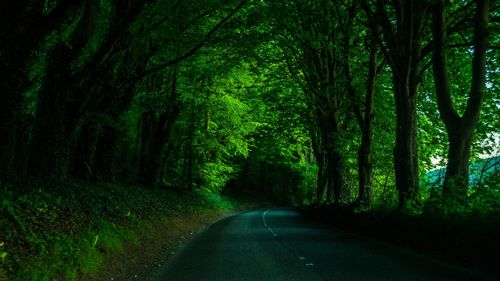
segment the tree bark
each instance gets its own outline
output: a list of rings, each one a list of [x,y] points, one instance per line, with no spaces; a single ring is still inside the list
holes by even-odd
[[[72,177],[83,179],[90,179],[94,177],[94,164],[96,149],[97,142],[99,133],[97,130],[98,126],[92,122],[91,123],[84,125],[80,131],[74,150],[72,160],[70,173]]]
[[[157,136],[153,141],[149,150],[149,154],[146,160],[143,164],[143,182],[150,186],[156,186],[160,180],[159,177],[162,166],[163,153],[164,143],[161,142],[162,137]]]
[[[375,46],[371,46],[370,49],[369,68],[366,86],[366,89],[364,105],[365,106],[363,118],[359,118],[361,131],[361,142],[358,153],[358,185],[359,183],[358,192],[357,205],[363,207],[371,208],[372,192],[371,185],[373,178],[373,168],[371,156],[372,148],[372,129],[374,113],[374,103],[375,87],[377,72],[377,51]]]
[[[474,49],[472,64],[472,74],[471,87],[465,111],[462,117],[454,109],[449,83],[447,59],[445,52],[447,37],[447,30],[445,12],[445,0],[440,0],[433,8],[433,69],[438,108],[442,120],[445,125],[447,131],[449,144],[447,168],[444,183],[444,193],[451,199],[457,199],[464,202],[467,196],[468,184],[468,172],[470,153],[470,148],[474,129],[479,120],[480,110],[483,99],[486,77],[486,51],[488,43],[489,0],[476,0],[476,11],[474,19],[473,41]]]
[[[344,99],[345,91],[342,74],[343,72],[342,51],[338,44],[341,39],[341,27],[330,24],[333,17],[341,17],[344,21],[346,17],[342,7],[332,2],[312,2],[308,6],[296,5],[297,13],[290,16],[298,24],[293,27],[285,25],[290,33],[290,37],[284,40],[291,40],[286,52],[291,52],[289,60],[295,60],[304,76],[303,90],[306,97],[310,124],[309,132],[313,143],[313,149],[318,167],[318,173],[316,195],[316,204],[339,204],[342,198],[342,192],[344,188],[343,161],[344,157],[342,149],[341,138],[343,119]],[[298,69],[290,69],[294,74]],[[307,40],[303,40],[306,33]]]
[[[316,162],[318,166],[317,182],[316,193],[316,204],[320,205],[323,204],[326,198],[326,192],[328,189],[328,180],[326,176],[325,161],[325,157],[323,153],[316,153]]]
[[[340,131],[339,110],[336,94],[332,92],[332,87],[329,85],[320,90],[320,94],[317,98],[324,103],[317,104],[317,118],[316,122],[319,126],[319,152],[320,156],[319,163],[320,172],[318,180],[319,187],[318,192],[318,199],[327,204],[340,204],[344,183],[342,168],[342,154],[339,150],[338,135]]]
[[[366,92],[364,96],[364,102],[360,104],[359,99],[353,84],[353,79],[351,71],[351,59],[350,55],[351,47],[351,39],[352,27],[345,27],[344,50],[346,57],[346,71],[345,72],[348,92],[352,103],[352,109],[357,120],[360,129],[361,139],[360,145],[358,151],[358,196],[354,204],[355,207],[371,208],[372,193],[371,188],[373,170],[371,157],[372,145],[372,125],[374,114],[374,100],[377,71],[377,46],[376,41],[372,33],[367,35],[365,48],[370,52],[368,64],[368,73],[366,83]],[[350,14],[349,26],[351,26],[357,8],[356,4],[353,4]],[[364,111],[361,110],[364,105]]]
[[[67,16],[79,6],[81,1],[60,1],[49,14],[43,16],[41,10],[35,2],[17,1],[1,1],[0,6],[0,87],[1,91],[0,114],[0,167],[0,178],[4,178],[11,174],[23,174],[25,167],[28,153],[18,153],[24,151],[28,141],[27,134],[23,133],[24,129],[18,120],[23,119],[22,109],[23,95],[30,83],[26,73],[29,62],[45,36],[65,20]]]
[[[32,152],[29,162],[29,171],[32,175],[44,177],[63,178],[67,176],[70,169],[71,151],[75,143],[78,120],[81,116],[77,95],[84,95],[84,93],[77,93],[78,81],[89,77],[76,77],[71,65],[85,47],[91,35],[94,25],[97,20],[96,12],[99,6],[99,1],[95,0],[85,1],[82,17],[76,25],[69,42],[58,42],[57,46],[50,53],[52,62],[48,66],[47,74],[42,88],[38,94],[39,101],[34,128],[34,134],[31,145]]]
[[[177,103],[177,66],[174,66],[171,79],[170,95],[167,97],[169,102],[157,118],[153,110],[144,113],[142,121],[142,138],[141,145],[140,170],[141,180],[146,184],[152,186],[157,185],[162,168],[164,151],[172,131],[174,125],[180,112]]]
[[[115,157],[117,153],[117,148],[119,133],[116,128],[107,126],[102,126],[102,131],[96,143],[93,178],[97,180],[107,179],[108,180],[113,180],[115,177]]]
[[[341,158],[340,154],[336,152],[332,152],[329,156],[327,164],[327,170],[326,168],[327,173],[325,176],[328,182],[327,187],[328,187],[327,192],[327,202],[336,206],[340,204],[341,197],[343,190],[344,185],[342,172],[341,167],[342,167]]]
[[[361,2],[370,19],[370,24],[377,40],[392,70],[395,105],[396,109],[396,138],[393,156],[394,162],[396,185],[398,192],[400,210],[411,204],[420,200],[419,190],[417,142],[416,105],[418,89],[421,82],[421,58],[422,48],[421,43],[423,39],[427,16],[428,5],[427,1],[410,1],[396,0],[388,2],[376,0],[372,2],[376,8],[374,12],[366,0]],[[391,5],[394,13],[390,13],[387,5]]]
[[[63,59],[68,51],[64,46],[57,50],[59,59],[55,59],[48,72],[47,82],[44,85],[38,96],[38,105],[31,144],[31,153],[28,165],[28,173],[34,176],[43,177],[63,178],[67,175],[70,144],[73,140],[67,139],[65,126],[66,118],[65,113],[66,109],[67,95],[70,88],[71,81],[66,68],[68,66],[67,61]]]
[[[153,153],[154,123],[154,114],[151,112],[146,112],[142,114],[141,123],[141,144],[139,173],[140,177],[140,181],[148,185],[155,185],[156,181],[153,169],[154,164]]]
[[[418,165],[417,142],[416,101],[417,85],[407,83],[404,81],[395,80],[394,83],[396,88],[395,97],[397,122],[396,120],[396,140],[394,150],[394,161],[396,184],[398,190],[399,200],[399,208],[402,209],[409,203],[419,201],[419,186]]]

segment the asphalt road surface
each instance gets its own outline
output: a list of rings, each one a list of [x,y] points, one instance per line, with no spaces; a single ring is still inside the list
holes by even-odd
[[[245,212],[226,218],[215,223],[189,241],[151,281],[320,281],[434,281],[469,281],[490,280],[484,276],[418,255],[409,251],[364,237],[320,225],[306,220],[296,211],[288,209],[274,209]]]

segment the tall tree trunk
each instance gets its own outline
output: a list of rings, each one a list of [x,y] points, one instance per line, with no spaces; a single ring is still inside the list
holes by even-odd
[[[330,103],[325,107],[326,101],[320,110],[319,104],[317,112],[318,135],[316,156],[319,169],[318,174],[318,182],[317,197],[318,203],[335,204],[339,204],[341,199],[341,195],[344,187],[344,183],[342,171],[342,155],[339,149],[338,139],[338,134],[340,130],[340,126],[338,114],[337,100],[335,96],[329,99]],[[326,87],[322,93],[326,96],[332,88]]]
[[[19,139],[19,123],[23,98],[23,93],[28,86],[28,79],[26,73],[26,69],[29,61],[37,45],[38,36],[33,36],[27,35],[31,18],[26,18],[32,14],[27,11],[33,8],[27,6],[20,1],[3,1],[0,5],[0,89],[1,93],[0,112],[0,168],[0,180],[18,172],[14,164],[17,161],[21,162],[24,160],[19,159],[21,155],[16,154],[16,147],[19,145],[24,146],[26,139]]]
[[[41,90],[38,94],[39,100],[34,129],[34,135],[31,146],[32,152],[29,164],[29,170],[31,174],[38,176],[60,178],[66,177],[69,171],[70,153],[75,141],[75,136],[78,120],[80,116],[79,107],[79,96],[87,94],[83,92],[77,93],[78,81],[89,77],[77,77],[72,70],[72,64],[86,45],[92,33],[94,24],[97,20],[96,12],[99,6],[99,1],[95,0],[85,1],[82,16],[71,35],[69,42],[58,42],[57,46],[51,51],[51,62],[48,66],[46,80]]]
[[[315,133],[313,149],[315,154],[316,162],[318,166],[318,171],[316,195],[316,203],[320,204],[324,203],[329,204],[339,204],[341,199],[342,192],[344,188],[344,183],[342,171],[342,154],[338,149],[338,144],[336,138],[339,131],[339,122],[336,113],[337,108],[329,108],[330,112],[326,115],[321,113],[315,123],[319,126],[317,134]]]
[[[371,155],[372,151],[372,127],[374,111],[374,104],[375,87],[377,72],[377,53],[376,46],[372,45],[370,49],[369,69],[368,73],[364,106],[365,106],[363,119],[360,113],[358,118],[360,122],[361,134],[361,142],[358,153],[358,192],[357,205],[364,207],[371,207],[372,194],[371,185],[373,178],[373,171]]]
[[[69,143],[73,141],[65,137],[65,107],[67,99],[67,94],[66,81],[70,79],[65,74],[64,68],[60,68],[55,65],[51,72],[53,74],[48,77],[47,82],[42,90],[39,94],[38,106],[31,145],[31,153],[28,165],[28,171],[31,175],[45,177],[64,178],[67,173],[70,144]]]
[[[308,108],[311,119],[311,126],[316,128],[309,130],[313,141],[313,148],[319,168],[318,172],[316,200],[318,204],[327,203],[339,204],[344,187],[344,183],[342,165],[344,156],[340,139],[343,106],[342,102],[344,97],[345,91],[342,74],[344,70],[342,62],[342,51],[338,44],[341,39],[340,26],[330,25],[332,17],[338,17],[345,21],[345,15],[335,2],[321,3],[317,2],[307,6],[296,6],[300,16],[299,25],[302,29],[297,33],[290,34],[297,40],[289,50],[297,48],[297,52],[292,55],[297,62],[304,76],[305,83],[303,89],[306,96]],[[303,40],[303,31],[310,35],[307,40]]]
[[[44,37],[66,20],[68,16],[78,9],[83,0],[64,0],[58,2],[48,14],[43,14],[38,1],[1,1],[0,6],[0,86],[1,92],[0,113],[0,167],[0,178],[3,178],[9,174],[24,171],[29,153],[18,153],[25,150],[23,146],[27,146],[28,140],[23,132],[25,128],[21,128],[20,124],[23,98],[23,94],[29,86],[29,80],[27,76],[28,65]]]
[[[22,99],[23,99],[22,93],[27,84],[26,74],[24,73],[27,59],[31,54],[29,49],[24,49],[22,43],[20,44],[19,40],[15,38],[8,38],[11,36],[6,36],[7,30],[3,30],[9,25],[3,25],[5,20],[1,20],[0,23],[2,31],[0,34],[0,87],[1,91],[0,114],[0,168],[0,179],[8,177],[11,173],[15,172],[13,165],[16,155],[15,151],[16,143],[23,141],[17,138]],[[18,45],[21,49],[16,49]]]
[[[396,187],[398,191],[399,199],[399,205],[400,209],[404,208],[408,203],[419,201],[419,186],[418,165],[417,142],[416,102],[417,94],[417,84],[409,83],[404,80],[395,79],[394,83],[396,90],[395,94],[396,112],[397,119],[396,124],[396,140],[394,150],[394,162],[396,183]]]
[[[372,1],[377,10],[372,11],[372,6],[366,1],[361,2],[370,20],[370,24],[377,40],[392,70],[394,94],[396,109],[396,138],[394,150],[394,162],[396,185],[399,197],[399,208],[403,209],[408,205],[419,200],[419,185],[418,170],[416,106],[418,89],[421,82],[421,75],[422,45],[427,19],[427,11],[430,4],[426,1],[417,1],[396,0],[392,1]]]
[[[160,180],[159,176],[162,168],[163,150],[166,144],[162,140],[163,138],[156,136],[149,150],[149,156],[143,168],[143,179],[144,183],[150,186],[156,186]]]
[[[166,146],[175,123],[180,113],[177,102],[177,66],[175,65],[173,70],[171,79],[170,96],[166,97],[168,99],[166,108],[163,108],[161,114],[157,117],[153,110],[143,113],[141,144],[140,171],[141,179],[145,184],[152,186],[157,185],[160,173],[163,167],[163,161],[162,161]]]
[[[69,99],[77,94],[75,78],[68,69],[72,60],[73,52],[66,46],[60,46],[53,51],[57,54],[48,72],[46,82],[38,95],[38,105],[34,125],[33,135],[30,146],[31,152],[28,167],[28,172],[33,175],[44,177],[63,178],[67,176],[70,170],[71,158],[72,154],[79,132],[79,122],[82,115],[79,100],[75,98]]]
[[[333,152],[328,158],[327,167],[326,171],[328,172],[324,175],[327,180],[328,184],[327,183],[328,188],[327,193],[327,202],[332,203],[336,206],[340,204],[341,196],[343,189],[344,184],[343,179],[341,167],[342,167],[341,162],[341,157],[339,153]]]
[[[153,185],[156,183],[152,174],[152,163],[154,162],[152,158],[152,152],[154,128],[154,113],[150,112],[146,112],[142,114],[141,123],[141,135],[140,162],[139,170],[140,180],[142,182],[149,185]]]
[[[453,133],[448,130],[448,140],[449,144],[448,155],[448,160],[445,177],[443,185],[444,187],[444,191],[449,197],[453,197],[455,199],[465,199],[467,195],[468,179],[468,171],[470,155],[470,148],[472,140],[473,130],[467,126],[460,127],[460,124]]]
[[[322,153],[316,155],[316,160],[318,167],[317,183],[316,192],[316,203],[319,205],[323,204],[325,200],[326,196],[326,192],[328,189],[328,179],[326,175],[326,164],[325,155]]]
[[[351,71],[351,60],[350,55],[351,43],[351,27],[346,27],[344,42],[344,51],[346,55],[345,64],[346,71],[345,72],[348,92],[351,99],[352,109],[357,119],[361,135],[361,142],[358,151],[358,196],[354,204],[357,207],[371,208],[372,193],[371,188],[373,170],[371,157],[372,149],[372,126],[374,115],[374,100],[377,72],[377,45],[376,40],[371,33],[367,35],[365,48],[369,50],[370,54],[368,64],[368,73],[366,83],[366,90],[363,103],[359,102],[360,98],[353,85],[353,79]],[[352,24],[352,19],[354,18],[356,6],[354,4],[351,9],[351,14],[349,23]],[[364,112],[361,111],[364,106]]]
[[[449,83],[447,60],[445,50],[447,38],[446,29],[446,20],[444,10],[446,5],[444,0],[440,0],[434,7],[433,20],[433,35],[434,39],[433,50],[433,68],[438,107],[441,118],[447,130],[449,143],[447,168],[444,183],[444,191],[448,198],[457,199],[464,201],[467,195],[470,149],[474,128],[478,122],[479,118],[486,78],[486,53],[488,42],[489,0],[476,0],[476,12],[474,20],[473,42],[474,50],[472,65],[472,74],[471,87],[464,115],[460,117],[454,108]]]
[[[196,113],[197,109],[195,97],[196,96],[192,95],[190,103],[190,110],[188,130],[186,133],[187,139],[186,143],[184,147],[184,172],[186,184],[187,188],[193,188],[193,176],[195,164],[194,148],[193,144],[195,139],[195,133],[197,125],[196,122],[197,115]],[[199,91],[202,94],[204,94],[205,79],[202,79]],[[209,93],[206,94],[208,99]]]
[[[15,171],[13,164],[15,162],[15,158],[21,156],[16,154],[16,143],[24,142],[16,136],[18,136],[19,123],[18,122],[20,116],[22,96],[20,86],[16,80],[20,78],[23,74],[21,71],[2,70],[0,74],[0,87],[2,92],[0,106],[0,168],[0,179],[6,178]],[[0,59],[0,64],[5,63],[1,57]],[[0,56],[4,55],[0,49]],[[4,75],[4,71],[8,73]]]
[[[319,111],[316,107],[315,109],[310,101],[308,104],[309,109],[308,112],[309,121],[308,124],[311,124],[309,128],[309,132],[311,139],[311,143],[312,149],[314,156],[318,169],[316,179],[316,185],[315,204],[319,205],[323,204],[326,195],[327,185],[327,181],[324,175],[326,166],[325,153],[324,149],[322,145],[322,141],[319,130],[319,125],[315,126],[320,119],[315,116],[319,116]],[[317,114],[313,114],[314,111]]]
[[[70,172],[72,177],[83,179],[89,179],[94,177],[94,170],[93,172],[97,141],[99,132],[97,130],[98,126],[92,122],[83,126],[77,139],[72,159]]]
[[[119,134],[117,130],[113,127],[103,126],[102,132],[97,140],[95,153],[94,168],[94,179],[100,180],[102,179],[113,180],[115,177],[114,169],[115,163],[115,157],[116,153]]]
[[[358,196],[356,200],[356,204],[361,207],[370,208],[372,199],[372,190],[371,186],[373,178],[373,170],[371,158],[371,137],[361,137],[365,140],[362,140],[358,154]]]

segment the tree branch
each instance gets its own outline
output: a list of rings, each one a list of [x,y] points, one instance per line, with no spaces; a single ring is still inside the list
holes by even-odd
[[[457,124],[457,122],[460,118],[453,106],[449,84],[448,70],[447,61],[445,53],[445,47],[447,38],[444,12],[445,0],[440,0],[433,8],[433,14],[432,18],[433,28],[432,30],[433,34],[433,58],[432,63],[438,108],[443,121],[448,130]]]
[[[247,0],[244,0],[237,5],[229,14],[216,24],[204,37],[199,43],[182,55],[163,63],[157,65],[145,71],[136,78],[141,79],[146,77],[158,71],[160,71],[170,66],[177,64],[182,61],[192,56],[204,46],[208,42],[212,35],[216,32],[237,13],[247,2]]]
[[[488,45],[488,36],[489,0],[476,0],[477,5],[476,12],[473,37],[474,47],[474,53],[472,65],[472,77],[470,94],[464,114],[463,120],[473,125],[478,120],[480,107],[482,103],[486,80],[486,52]]]
[[[80,7],[84,0],[62,0],[48,15],[42,16],[37,20],[35,22],[32,28],[36,30],[42,34],[47,34],[61,25],[64,20],[73,14],[74,10]]]

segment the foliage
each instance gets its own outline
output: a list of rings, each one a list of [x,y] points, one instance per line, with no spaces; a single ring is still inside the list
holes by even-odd
[[[499,96],[500,87],[499,16],[500,6],[492,1],[486,17],[479,17],[482,1],[314,1],[300,0],[240,1],[95,0],[89,1],[32,1],[24,5],[12,0],[0,10],[0,143],[1,223],[10,226],[0,237],[0,260],[4,271],[20,270],[20,255],[42,257],[22,272],[38,272],[48,260],[57,267],[51,275],[72,278],[79,274],[74,268],[92,272],[98,267],[100,251],[115,249],[135,235],[127,228],[152,215],[178,208],[172,190],[191,191],[199,196],[213,199],[223,192],[262,194],[287,204],[306,205],[325,204],[346,205],[356,209],[408,212],[412,220],[420,216],[471,219],[475,213],[487,217],[498,211],[498,170],[470,175],[472,179],[480,178],[477,184],[457,183],[479,160],[498,157],[500,144]],[[446,166],[443,183],[428,184],[429,171]],[[123,182],[152,188],[144,195],[137,189],[115,185]],[[26,186],[11,184],[22,178],[33,178],[37,183]],[[461,123],[447,121],[446,107]],[[461,189],[460,199],[445,189]],[[88,217],[104,216],[103,221],[89,222]],[[484,51],[478,51],[487,39],[490,44]],[[72,184],[75,179],[87,181],[91,184]],[[468,107],[478,110],[464,118]],[[439,12],[449,19],[440,24]],[[489,27],[489,37],[478,28]],[[437,77],[446,73],[449,83]],[[438,26],[447,30],[443,36]],[[84,221],[89,228],[79,228]]]
[[[178,193],[167,190],[147,190],[141,187],[110,184],[90,184],[82,182],[67,183],[54,182],[23,181],[25,193],[14,191],[18,186],[2,186],[7,192],[1,194],[2,205],[0,226],[3,231],[0,235],[0,269],[12,280],[75,280],[83,274],[91,276],[99,271],[105,253],[120,251],[124,244],[137,242],[137,234],[145,225],[159,218],[209,210],[221,211],[233,209],[238,203],[216,193],[199,192],[195,193]]]

